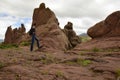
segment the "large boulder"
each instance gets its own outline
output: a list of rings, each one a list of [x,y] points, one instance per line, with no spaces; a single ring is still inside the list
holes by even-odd
[[[18,44],[29,39],[27,38],[29,37],[26,32],[26,30],[24,24],[21,24],[21,28],[20,26],[17,30],[17,28],[13,29],[12,30],[11,26],[8,27],[6,32],[5,35],[4,43],[7,44]]]
[[[39,40],[41,45],[42,45],[44,46],[40,49],[38,50],[42,51],[40,50],[49,51],[51,50],[52,51],[58,50],[62,50],[61,51],[69,49],[70,45],[70,43],[67,37],[64,33],[59,26],[59,24],[58,20],[55,15],[53,11],[52,11],[48,8],[46,8],[44,3],[42,3],[39,8],[35,8],[34,11],[33,15],[33,19],[32,26],[35,22],[36,26],[36,34]]]
[[[115,11],[117,12],[114,12],[111,14],[104,20],[96,24],[92,27],[89,29],[88,28],[88,32],[87,32],[90,37],[91,37],[93,38],[89,41],[85,43],[83,43],[77,46],[76,49],[83,50],[97,49],[95,48],[100,49],[120,49],[120,11]]]
[[[92,27],[89,29],[88,28],[88,32],[87,32],[89,36],[93,38],[106,37],[111,37],[120,36],[120,11],[115,11],[117,12],[114,12],[111,14],[104,20],[96,24]]]
[[[70,22],[68,22],[64,27],[63,31],[66,35],[68,39],[69,40],[71,45],[72,45],[72,48],[76,46],[77,44],[81,43],[81,41],[80,37],[76,35],[75,31],[73,29],[73,24]]]

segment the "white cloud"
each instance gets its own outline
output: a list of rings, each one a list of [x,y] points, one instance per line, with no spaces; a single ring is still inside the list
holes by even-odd
[[[8,13],[8,14],[16,16],[25,17],[31,17],[32,13],[33,13],[33,9],[38,6],[36,6],[36,1],[34,0],[11,0],[13,1],[9,0],[1,0],[0,6],[1,4],[0,11],[1,12]]]
[[[100,20],[95,18],[94,20],[94,18],[84,17],[79,18],[65,17],[57,17],[59,18],[60,26],[61,28],[65,28],[64,27],[67,23],[68,21],[73,23],[73,28],[76,32],[77,34],[86,33],[88,28],[92,27],[95,23],[100,21]]]

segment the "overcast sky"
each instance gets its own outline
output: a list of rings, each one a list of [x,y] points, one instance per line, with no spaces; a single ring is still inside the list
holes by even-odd
[[[19,27],[21,23],[24,23],[26,28],[27,28],[27,32],[30,29],[32,20],[31,20],[33,13],[34,8],[39,7],[39,4],[43,2],[47,5],[46,6],[50,8],[56,15],[59,21],[61,29],[62,28],[67,24],[68,20],[69,21],[73,23],[73,27],[77,34],[86,33],[88,28],[89,28],[98,22],[105,19],[108,15],[115,11],[116,11],[120,10],[120,0],[0,0],[0,39],[3,39],[5,34],[5,32],[8,26],[12,25],[12,28]]]

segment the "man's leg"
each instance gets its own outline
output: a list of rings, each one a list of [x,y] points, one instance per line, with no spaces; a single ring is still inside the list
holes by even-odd
[[[34,41],[35,37],[34,33],[32,36],[31,45],[30,51],[34,50],[33,49]]]
[[[39,49],[40,46],[39,41],[35,35],[35,39],[37,42],[37,46]]]

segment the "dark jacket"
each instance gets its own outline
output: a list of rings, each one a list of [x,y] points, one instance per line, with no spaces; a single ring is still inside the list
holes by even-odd
[[[29,32],[29,34],[30,36],[34,34],[35,32],[35,28],[31,28]]]

